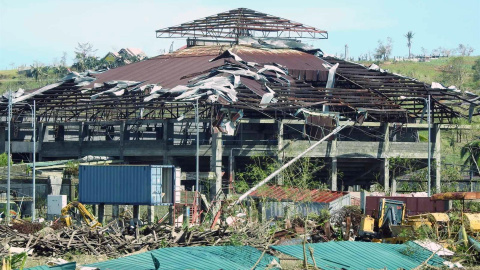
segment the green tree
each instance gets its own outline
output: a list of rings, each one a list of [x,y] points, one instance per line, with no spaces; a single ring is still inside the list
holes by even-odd
[[[97,50],[93,48],[93,45],[87,42],[88,43],[78,43],[77,47],[75,49],[75,61],[76,61],[72,67],[74,67],[79,71],[84,71],[87,69],[92,69],[96,67],[98,61],[96,57],[95,58],[95,53]]]
[[[472,65],[473,75],[473,80],[476,81],[480,81],[480,58],[476,60],[475,61],[473,67]]]
[[[385,61],[388,60],[391,54],[393,47],[393,42],[392,38],[388,37],[387,36],[387,41],[384,45],[384,42],[381,40],[378,41],[378,46],[375,50],[375,54],[374,55],[375,59],[380,60],[384,59],[383,60]]]
[[[442,83],[446,85],[454,85],[458,88],[461,89],[464,84],[467,80],[468,76],[468,71],[467,64],[464,57],[453,57],[449,59],[448,64],[441,68],[441,77],[439,78]]]
[[[406,35],[405,33],[405,37],[407,38],[407,46],[409,50],[409,58],[411,58],[411,50],[412,40],[414,36],[414,33],[411,31],[409,31],[409,33],[408,31]]]
[[[31,70],[31,75],[35,78],[35,82],[36,81],[44,75],[44,71],[43,67],[40,63],[36,62],[31,66],[30,72]]]
[[[470,166],[470,168],[475,168],[479,174],[480,172],[479,165],[478,165],[480,161],[480,141],[473,141],[471,142],[466,144],[461,150],[461,158],[465,158],[464,165]]]

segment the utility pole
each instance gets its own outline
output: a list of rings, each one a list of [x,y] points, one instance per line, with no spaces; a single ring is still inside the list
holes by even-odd
[[[427,108],[428,114],[427,118],[428,124],[428,175],[427,179],[428,183],[428,190],[427,194],[429,198],[431,195],[431,97],[432,96],[428,95]]]
[[[199,107],[198,99],[196,99],[195,109],[195,113],[196,133],[196,187],[195,187],[197,194],[199,191],[199,117],[198,112],[199,114],[199,110],[198,105]]]
[[[35,210],[36,204],[35,206],[36,188],[36,164],[35,166],[36,158],[36,104],[34,99],[33,101],[32,116],[33,137],[32,139],[33,143],[33,148],[32,152],[33,156],[32,160],[33,160],[32,181],[32,223],[35,219]]]
[[[10,204],[10,200],[11,178],[11,130],[12,108],[12,94],[11,89],[9,89],[8,102],[8,115],[7,119],[8,123],[8,145],[7,150],[8,154],[7,165],[7,203],[5,213],[6,220],[7,224],[9,223],[11,219]]]
[[[345,60],[348,60],[348,44],[345,44]]]

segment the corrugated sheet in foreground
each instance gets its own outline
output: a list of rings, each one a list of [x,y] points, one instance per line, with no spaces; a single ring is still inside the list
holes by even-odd
[[[96,267],[102,270],[138,270],[155,269],[151,255],[152,254],[160,261],[160,269],[164,270],[169,269],[203,269],[207,270],[220,269],[230,269],[234,270],[241,269],[251,269],[261,255],[260,251],[252,247],[246,246],[204,246],[200,247],[183,247],[165,248],[112,260],[87,265],[85,266]],[[256,269],[263,269],[274,260],[279,261],[277,257],[265,254]]]
[[[318,267],[322,269],[413,269],[429,258],[433,253],[412,242],[408,242],[404,244],[386,244],[367,242],[359,242],[347,241],[335,242],[331,242],[311,244],[307,245],[314,249],[314,258]],[[272,248],[278,251],[303,260],[303,245],[294,245],[292,246],[273,246]],[[442,266],[444,260],[436,255],[428,261],[428,264],[435,266]],[[307,252],[308,262],[313,265],[313,262],[309,252]]]

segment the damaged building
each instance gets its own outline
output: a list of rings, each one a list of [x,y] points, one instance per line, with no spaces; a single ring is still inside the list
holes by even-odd
[[[426,161],[430,152],[435,169],[431,172],[434,192],[440,190],[440,142],[441,130],[450,128],[454,118],[470,118],[477,115],[478,96],[468,92],[423,83],[412,78],[390,73],[374,65],[367,67],[330,56],[302,42],[303,39],[328,39],[327,31],[249,9],[241,8],[155,31],[157,38],[187,38],[187,46],[174,52],[109,70],[71,73],[58,82],[35,90],[17,90],[12,96],[13,108],[11,150],[17,159],[32,153],[31,139],[37,142],[35,152],[38,161],[74,159],[89,155],[111,157],[129,164],[172,164],[186,172],[194,172],[198,144],[201,177],[212,179],[211,194],[232,192],[236,171],[250,162],[250,156],[261,155],[273,156],[281,162],[296,156],[338,126],[349,123],[343,130],[306,155],[320,160],[326,165],[316,181],[327,183],[331,191],[367,188],[373,183],[380,182],[386,190],[396,188],[389,174],[389,159],[398,157]],[[8,94],[4,94],[0,106],[3,125],[0,134],[0,151],[5,152],[7,139]],[[431,147],[419,139],[418,131],[427,129],[427,114],[432,116]],[[32,138],[32,120],[29,113],[35,99],[37,138]],[[188,190],[195,184],[187,176],[184,183]],[[431,107],[430,115],[427,110],[429,99]]]

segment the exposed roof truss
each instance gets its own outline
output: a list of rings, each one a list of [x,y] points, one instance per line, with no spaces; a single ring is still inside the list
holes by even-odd
[[[277,38],[297,38],[328,39],[328,32],[290,20],[244,8],[236,9],[192,21],[175,26],[161,29],[156,31],[157,38],[188,37],[199,37],[217,39],[235,39],[237,42],[240,37]]]

